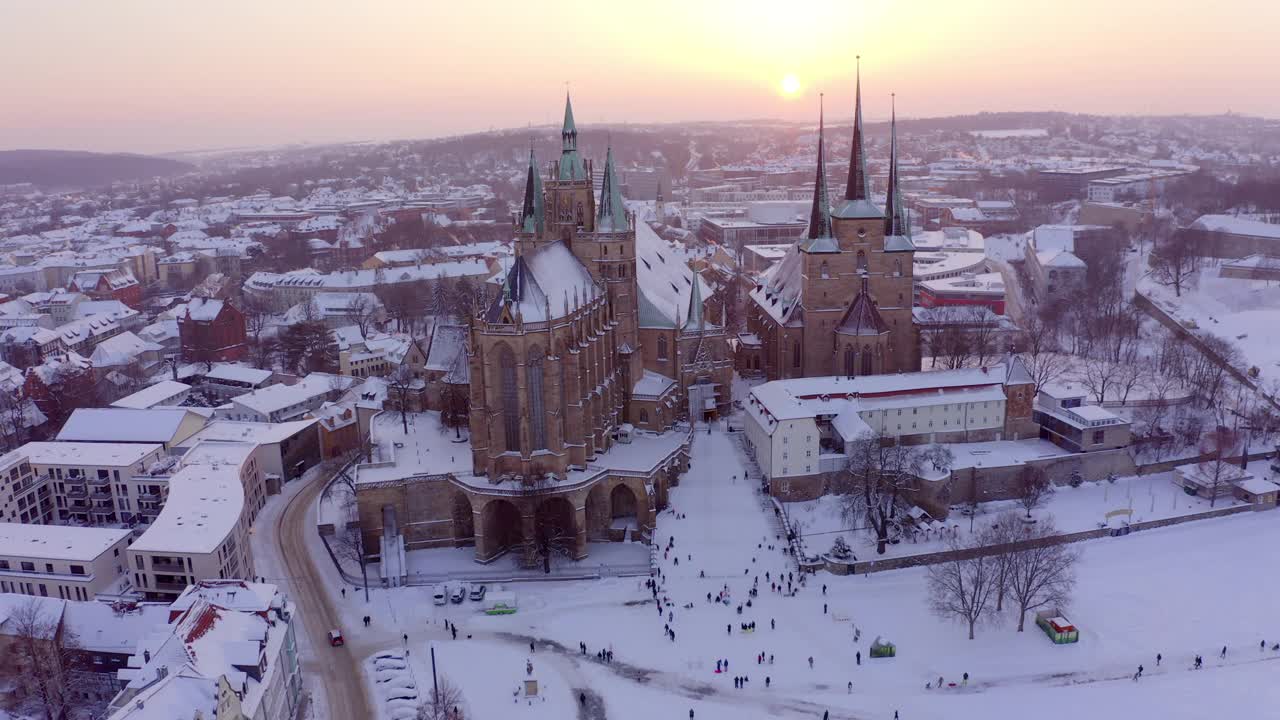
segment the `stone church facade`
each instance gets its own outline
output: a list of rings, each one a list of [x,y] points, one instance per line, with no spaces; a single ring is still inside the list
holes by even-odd
[[[761,372],[768,380],[834,375],[853,376],[918,371],[921,363],[917,329],[912,318],[913,265],[914,247],[899,187],[896,128],[893,121],[886,206],[882,209],[871,202],[863,139],[861,96],[859,79],[849,170],[844,197],[831,207],[825,170],[823,131],[820,119],[815,191],[807,232],[777,264],[764,273],[748,297],[747,333],[740,337],[737,367]]]

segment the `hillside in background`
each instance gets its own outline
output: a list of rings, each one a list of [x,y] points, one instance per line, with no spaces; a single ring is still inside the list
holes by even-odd
[[[85,188],[108,184],[114,181],[142,179],[180,174],[193,170],[194,166],[185,162],[164,158],[124,153],[114,154],[53,150],[14,150],[0,152],[0,185],[27,182],[46,188]]]

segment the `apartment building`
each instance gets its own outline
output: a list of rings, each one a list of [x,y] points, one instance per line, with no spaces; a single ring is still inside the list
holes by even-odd
[[[128,529],[119,529],[7,523],[0,525],[0,592],[73,600],[90,600],[101,594],[115,596],[127,592],[131,586],[125,568],[125,553],[130,535]]]
[[[181,466],[168,480],[168,493],[162,511],[128,550],[128,563],[135,589],[150,601],[173,601],[190,585],[200,580],[253,577],[254,570],[249,543],[249,527],[266,500],[258,448],[255,443],[209,442],[195,446],[183,457]]]
[[[164,498],[165,473],[172,462],[165,453],[163,445],[155,443],[59,442],[30,442],[14,451],[27,458],[39,481],[48,487],[59,522],[87,525],[124,524],[145,524],[157,515]]]
[[[54,507],[50,489],[32,466],[27,455],[17,449],[0,456],[0,521],[12,523],[50,524],[54,519]]]

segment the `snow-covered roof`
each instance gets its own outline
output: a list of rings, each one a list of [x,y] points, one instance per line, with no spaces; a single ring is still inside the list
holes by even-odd
[[[168,605],[163,603],[140,603],[128,605],[96,601],[68,602],[63,612],[63,627],[74,632],[79,648],[91,652],[100,652],[118,654],[128,654],[135,648],[139,638],[161,629],[168,623],[170,610]]]
[[[1194,229],[1238,235],[1280,240],[1280,225],[1231,215],[1215,214],[1207,214],[1200,217],[1190,225]]]
[[[95,368],[117,367],[131,364],[141,355],[147,352],[158,352],[162,350],[161,346],[144,340],[131,332],[126,331],[104,340],[95,346],[90,358]]]
[[[601,292],[588,270],[563,242],[555,241],[516,258],[503,278],[503,288],[485,313],[487,322],[500,322],[507,302],[511,303],[511,314],[520,316],[524,322],[541,322],[562,317],[577,303],[583,303],[595,297]]]
[[[234,398],[232,402],[268,416],[275,412],[315,400],[333,390],[336,382],[339,388],[358,382],[356,379],[322,373],[314,373],[303,378],[293,385],[274,384]]]
[[[215,420],[181,443],[179,447],[192,447],[201,442],[243,442],[261,444],[279,443],[305,430],[315,424],[316,420],[302,420],[279,423],[263,423],[225,420]]]
[[[164,507],[154,521],[130,547],[130,551],[206,554],[215,551],[234,530],[244,509],[245,498],[238,465],[214,464],[186,464],[171,476],[168,483],[168,494]]]
[[[128,537],[131,530],[95,527],[61,526],[14,523],[0,523],[0,555],[41,559],[90,563]]]
[[[426,359],[425,368],[434,371],[447,372],[452,369],[465,348],[468,330],[466,326],[441,324],[433,328],[428,354]]]
[[[226,380],[256,385],[267,381],[274,373],[270,370],[258,369],[242,365],[230,364],[217,364],[204,375],[205,379],[215,381]]]
[[[704,301],[712,296],[713,288],[697,273],[689,268],[687,251],[672,245],[660,237],[645,223],[636,223],[636,273],[637,285],[640,292],[639,323],[641,327],[680,327],[687,316],[694,282],[700,283],[699,291]]]
[[[113,407],[139,409],[145,409],[160,405],[167,404],[177,397],[191,391],[191,385],[172,380],[163,380],[110,403]]]
[[[57,435],[58,441],[115,442],[149,442],[166,443],[172,441],[189,413],[186,409],[152,408],[148,409],[116,408],[81,408],[74,410]]]
[[[186,304],[186,316],[190,319],[203,322],[211,321],[215,320],[223,308],[224,304],[223,300],[205,298],[201,297],[194,297]]]
[[[1059,251],[1049,251],[1037,253],[1037,258],[1041,265],[1047,267],[1079,269],[1084,269],[1087,267],[1086,263],[1074,254],[1064,250]]]
[[[660,397],[675,385],[675,381],[661,374],[646,369],[641,378],[637,380],[632,390],[633,396]]]
[[[88,467],[127,467],[139,462],[148,456],[162,449],[163,445],[151,443],[57,441],[59,442],[28,442],[15,451],[24,454],[33,465],[44,466],[77,465]]]

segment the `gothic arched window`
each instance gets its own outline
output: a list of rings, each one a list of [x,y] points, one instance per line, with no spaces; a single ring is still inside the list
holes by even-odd
[[[639,412],[639,419],[640,423],[644,424],[648,424],[648,415],[647,410],[641,409]]]
[[[855,373],[855,353],[852,346],[846,346],[844,357],[844,374],[849,377],[853,377]]]
[[[576,206],[576,224],[581,227],[584,223],[584,207],[582,203],[578,202]]]
[[[872,362],[872,357],[869,346],[864,346],[862,354],[862,366],[861,373],[864,375],[869,375],[873,373]]]
[[[668,343],[665,336],[659,336],[657,342],[657,356],[659,360],[668,360]]]
[[[894,259],[894,276],[899,278],[902,274],[902,264],[900,259]]]
[[[829,274],[829,266],[826,260],[823,260],[820,266],[820,277],[825,279],[830,277]]]
[[[867,261],[866,252],[859,250],[856,257],[856,267],[858,271],[866,272],[867,268]]]
[[[537,347],[530,349],[527,370],[527,382],[529,399],[531,434],[531,450],[537,450],[547,448],[543,384],[543,352]]]
[[[519,425],[519,401],[517,383],[517,374],[514,354],[508,346],[502,345],[499,350],[500,384],[500,397],[502,405],[504,436],[505,441],[504,446],[507,451],[520,451]]]
[[[792,348],[792,363],[794,368],[801,368],[801,346],[798,341],[794,341]]]

